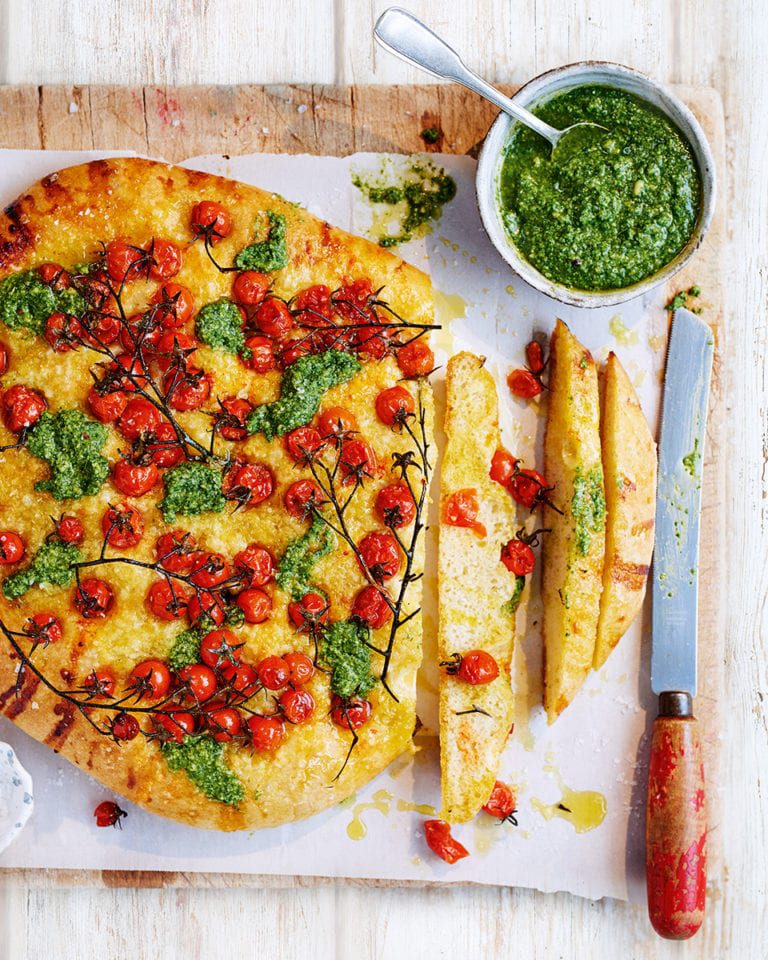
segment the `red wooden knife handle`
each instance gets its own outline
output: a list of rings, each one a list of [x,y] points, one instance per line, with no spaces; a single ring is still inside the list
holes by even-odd
[[[701,925],[704,915],[706,883],[706,812],[703,763],[697,723],[692,713],[692,698],[686,693],[661,693],[659,704],[659,715],[654,723],[651,744],[646,825],[646,867],[648,906],[651,923],[660,936],[670,939],[686,939],[694,935]]]

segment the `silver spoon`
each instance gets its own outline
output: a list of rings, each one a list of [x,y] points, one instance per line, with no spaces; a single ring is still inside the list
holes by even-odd
[[[606,132],[606,128],[591,122],[579,122],[561,130],[556,129],[514,102],[469,69],[454,50],[411,13],[399,7],[389,7],[378,19],[374,27],[374,35],[379,44],[390,52],[436,76],[457,82],[485,98],[509,115],[523,123],[549,142],[552,148],[552,156],[557,149],[559,161],[563,161]]]

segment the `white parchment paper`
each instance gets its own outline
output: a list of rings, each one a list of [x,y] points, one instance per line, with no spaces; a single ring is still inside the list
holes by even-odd
[[[429,807],[439,808],[439,776],[436,731],[436,670],[425,666],[421,676],[419,713],[424,723],[413,755],[404,755],[354,798],[308,821],[264,831],[230,834],[202,831],[161,819],[124,802],[129,814],[122,830],[96,829],[91,811],[109,792],[0,717],[0,735],[12,744],[34,779],[36,810],[22,835],[0,857],[0,866],[198,871],[330,876],[516,885],[588,896],[638,899],[643,896],[644,743],[649,719],[647,615],[633,626],[600,672],[591,675],[576,700],[551,728],[540,705],[540,608],[536,581],[521,617],[513,674],[518,701],[515,729],[503,758],[499,777],[516,786],[519,826],[500,825],[482,813],[474,823],[453,829],[472,855],[451,867],[434,857],[424,845],[421,824]],[[586,310],[562,306],[535,292],[515,276],[491,246],[482,229],[474,198],[474,161],[466,157],[431,156],[455,177],[459,190],[429,234],[400,248],[401,256],[430,272],[437,292],[437,319],[445,325],[435,343],[439,363],[461,348],[485,355],[498,381],[504,444],[529,464],[537,463],[544,426],[539,404],[515,401],[505,386],[506,372],[524,362],[524,348],[533,333],[549,332],[560,315],[600,360],[614,349],[631,375],[651,425],[657,422],[666,331],[662,292],[617,308]],[[364,235],[378,217],[352,184],[351,171],[380,171],[381,155],[358,155],[348,158],[254,155],[236,158],[197,157],[184,164],[272,189],[341,227]],[[8,203],[33,181],[59,168],[109,154],[0,150],[0,202]],[[596,791],[605,797],[606,815],[600,827],[579,833],[569,821],[551,813],[569,791]],[[434,539],[425,582],[425,665],[436,660]],[[440,411],[444,393],[442,373],[437,371],[435,385]]]

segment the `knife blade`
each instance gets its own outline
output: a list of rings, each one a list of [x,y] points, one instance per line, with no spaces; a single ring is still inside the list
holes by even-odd
[[[688,939],[700,928],[704,916],[706,881],[706,822],[704,776],[698,726],[693,714],[693,700],[696,690],[698,571],[703,454],[714,341],[709,325],[692,313],[682,308],[674,312],[669,340],[661,421],[654,558],[653,562],[651,686],[660,699],[651,739],[646,820],[646,873],[649,915],[655,931],[667,939]]]

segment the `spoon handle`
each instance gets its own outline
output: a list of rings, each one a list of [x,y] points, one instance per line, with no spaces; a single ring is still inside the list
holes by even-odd
[[[379,43],[390,52],[438,77],[459,83],[482,96],[500,108],[504,112],[514,117],[533,129],[555,145],[559,132],[511,100],[468,68],[456,52],[424,24],[409,12],[397,7],[389,7],[378,19],[374,28],[374,35]]]

